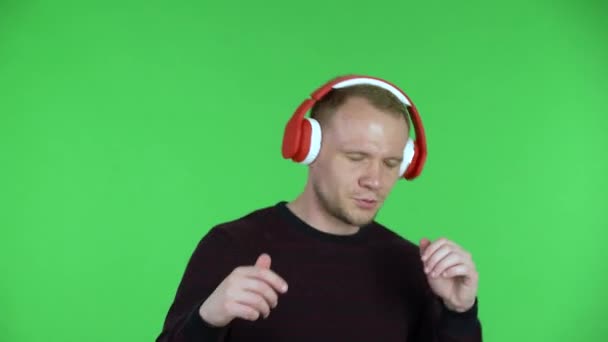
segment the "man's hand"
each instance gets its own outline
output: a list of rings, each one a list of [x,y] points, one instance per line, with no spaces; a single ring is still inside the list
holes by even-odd
[[[435,293],[442,298],[445,305],[451,310],[459,312],[463,312],[469,309],[474,305],[478,289],[478,274],[472,259],[471,254],[455,243],[445,238],[441,238],[433,242],[425,238],[420,241],[421,257],[426,275],[430,286]]]
[[[267,254],[260,254],[254,266],[244,266],[238,267],[225,278],[199,308],[199,314],[203,320],[213,326],[222,327],[228,324],[236,317],[253,321],[262,316],[267,319],[271,310],[278,305],[278,293],[285,293],[287,289],[287,282],[270,269],[271,259]]]

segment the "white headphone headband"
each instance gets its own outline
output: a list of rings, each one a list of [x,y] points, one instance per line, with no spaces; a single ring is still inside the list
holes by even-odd
[[[355,78],[340,82],[334,85],[333,88],[342,88],[362,84],[368,84],[380,87],[385,89],[389,91],[399,99],[403,103],[407,106],[412,107],[410,101],[397,89],[389,84],[386,83],[379,80],[366,78]]]

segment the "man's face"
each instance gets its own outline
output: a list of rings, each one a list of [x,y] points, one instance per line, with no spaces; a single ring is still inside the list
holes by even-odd
[[[408,137],[407,124],[403,117],[383,112],[372,106],[367,100],[360,98],[350,98],[340,107],[327,125],[323,129],[322,147],[318,158],[311,166],[310,174],[314,191],[323,209],[336,218],[350,225],[359,226],[366,224],[373,220],[400,175],[399,169],[403,156],[403,151]]]

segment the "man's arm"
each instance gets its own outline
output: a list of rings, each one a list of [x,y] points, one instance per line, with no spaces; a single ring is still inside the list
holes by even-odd
[[[238,262],[235,257],[234,245],[222,231],[214,228],[205,236],[201,240],[196,247],[188,263],[175,295],[174,299],[167,313],[162,330],[156,340],[158,342],[188,342],[192,341],[203,342],[219,342],[223,341],[230,326],[220,328],[209,325],[201,317],[199,313],[200,306],[220,283],[232,270]]]
[[[482,328],[478,313],[479,305],[477,294],[477,273],[473,262],[468,253],[449,240],[440,239],[433,243],[426,239],[423,239],[414,262],[410,264],[412,280],[416,283],[415,291],[412,295],[417,308],[417,320],[413,323],[408,341],[421,342],[482,342]],[[459,301],[449,300],[449,298],[462,299]],[[462,307],[456,304],[467,304]]]
[[[478,316],[478,282],[479,276],[474,262],[471,253],[455,242],[444,238],[440,238],[434,241],[424,238],[420,242],[419,252],[421,263],[417,263],[418,273],[422,277],[422,318],[419,342],[482,342],[481,325]]]

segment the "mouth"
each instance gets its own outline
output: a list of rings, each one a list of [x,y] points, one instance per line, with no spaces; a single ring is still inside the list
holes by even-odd
[[[355,202],[359,208],[367,210],[374,209],[377,205],[378,201],[374,199],[366,198],[355,198]]]

